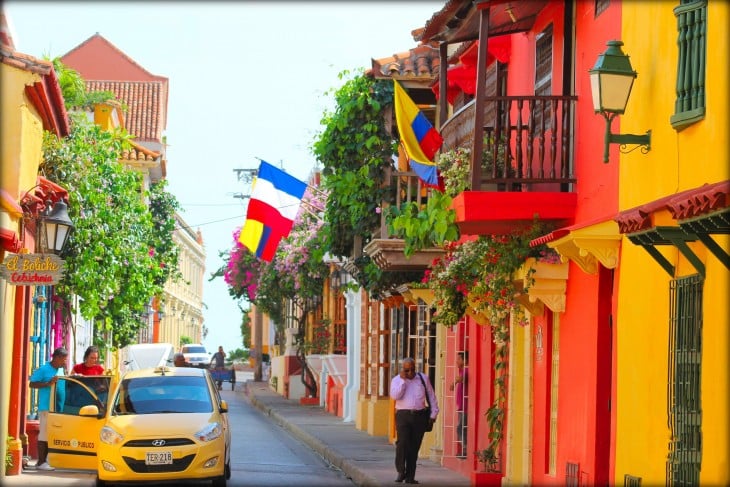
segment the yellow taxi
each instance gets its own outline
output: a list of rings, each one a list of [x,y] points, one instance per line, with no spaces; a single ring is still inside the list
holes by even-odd
[[[56,400],[49,415],[49,463],[56,468],[93,469],[97,471],[97,486],[103,486],[108,483],[129,482],[175,483],[182,480],[211,480],[214,486],[224,487],[230,477],[230,433],[226,401],[222,399],[208,371],[203,369],[161,366],[156,368],[131,371],[122,376],[108,394],[101,394],[82,382],[94,377],[66,377],[63,382],[65,387],[56,387]],[[83,389],[85,396],[82,400],[73,400],[77,389]]]

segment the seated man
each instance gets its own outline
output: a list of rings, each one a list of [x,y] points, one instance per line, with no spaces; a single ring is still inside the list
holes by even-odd
[[[173,366],[178,367],[188,367],[191,365],[186,362],[184,355],[179,352],[174,354],[174,361]]]

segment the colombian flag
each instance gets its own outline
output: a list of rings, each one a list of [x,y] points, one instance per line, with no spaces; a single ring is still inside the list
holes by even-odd
[[[442,137],[420,110],[399,83],[394,79],[394,106],[397,125],[401,140],[409,159],[411,168],[426,185],[439,188],[439,180],[437,166],[433,161],[434,156],[441,146],[443,141]]]
[[[273,259],[279,243],[282,239],[288,236],[299,209],[307,184],[266,162],[262,160],[257,176],[254,181],[247,211],[246,220],[239,236],[239,242],[246,247],[259,258],[269,262]]]

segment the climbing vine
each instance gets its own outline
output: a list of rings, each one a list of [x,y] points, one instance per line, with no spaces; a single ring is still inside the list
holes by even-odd
[[[141,319],[145,304],[153,297],[161,294],[166,280],[176,274],[178,254],[172,243],[172,231],[177,203],[173,196],[165,192],[163,184],[154,188],[149,195],[152,207],[148,209],[140,195],[142,188],[141,173],[125,168],[118,160],[128,135],[100,130],[99,126],[87,122],[82,115],[72,118],[71,133],[66,139],[59,139],[47,133],[43,142],[44,160],[39,171],[67,189],[69,194],[69,215],[75,226],[68,243],[65,255],[66,271],[62,280],[56,287],[56,292],[70,302],[72,296],[79,296],[79,312],[85,318],[94,321],[98,337],[111,332],[114,346],[121,347],[131,342],[145,322]]]
[[[328,223],[323,229],[325,246],[333,256],[344,258],[354,257],[353,262],[359,270],[354,277],[367,291],[376,292],[389,286],[383,272],[366,256],[352,256],[356,239],[361,239],[365,244],[371,237],[373,230],[379,226],[381,217],[379,210],[384,202],[388,203],[392,197],[384,186],[387,169],[393,165],[393,156],[397,151],[396,142],[387,127],[392,112],[387,110],[393,104],[393,86],[391,81],[377,80],[361,72],[353,75],[348,70],[339,74],[340,80],[349,77],[339,89],[329,91],[335,102],[335,109],[324,113],[320,123],[325,129],[315,137],[312,148],[314,155],[323,165],[323,186],[330,196],[327,200],[324,219]]]

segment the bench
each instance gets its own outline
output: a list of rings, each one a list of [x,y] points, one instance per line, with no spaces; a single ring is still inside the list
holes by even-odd
[[[222,382],[231,382],[231,390],[233,391],[235,387],[236,377],[235,371],[233,368],[229,369],[222,369],[210,368],[209,371],[214,381],[220,384]]]

